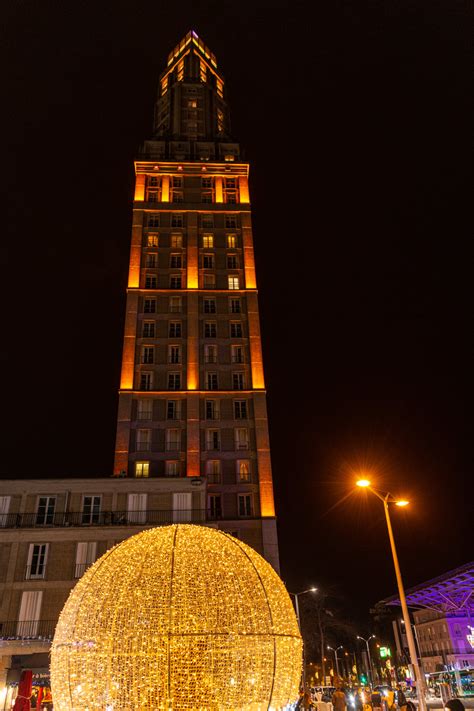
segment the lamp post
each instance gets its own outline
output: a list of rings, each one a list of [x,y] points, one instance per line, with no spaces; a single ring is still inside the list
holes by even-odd
[[[373,674],[371,657],[370,652],[369,643],[370,639],[375,638],[375,635],[372,635],[367,638],[357,635],[357,639],[364,641],[366,645],[368,665],[369,682],[371,687],[373,686]]]
[[[293,593],[289,592],[289,595],[294,597],[295,603],[295,609],[299,630],[302,637],[303,643],[303,660],[302,681],[302,685],[305,689],[305,679],[306,681],[305,669],[304,641],[301,629],[301,621],[300,617],[299,604],[298,600],[301,595],[312,592],[312,593],[317,592],[317,587],[312,587],[297,593]]]
[[[411,622],[406,601],[406,597],[401,574],[389,510],[389,503],[401,507],[407,506],[409,502],[405,500],[398,500],[389,493],[382,493],[371,487],[371,482],[367,479],[362,479],[357,482],[357,486],[367,489],[379,499],[383,503],[387,526],[394,566],[400,600],[405,627],[410,657],[411,663],[414,673],[419,707],[419,711],[426,711],[426,705],[424,693],[424,682],[418,662],[414,639],[411,626]]]
[[[343,645],[340,645],[335,648],[332,647],[328,645],[327,648],[328,649],[334,652],[336,668],[336,672],[339,679],[340,677],[337,652],[338,650],[343,648]]]

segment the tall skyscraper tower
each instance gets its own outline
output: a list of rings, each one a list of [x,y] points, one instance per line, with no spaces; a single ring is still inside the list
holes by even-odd
[[[195,32],[189,32],[170,54],[166,68],[160,77],[152,140],[147,140],[135,165],[136,177],[130,262],[114,475],[133,477],[206,477],[208,493],[207,518],[256,548],[278,569],[278,552],[260,332],[248,181],[249,164],[241,162],[239,145],[232,140],[224,79],[212,54]],[[181,519],[185,520],[188,497],[183,494]]]

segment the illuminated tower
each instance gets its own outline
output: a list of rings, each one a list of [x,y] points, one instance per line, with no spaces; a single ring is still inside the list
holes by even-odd
[[[241,162],[239,145],[232,140],[224,80],[214,56],[195,33],[190,31],[169,56],[167,66],[160,78],[152,140],[147,140],[135,165],[136,181],[114,475],[133,477],[206,477],[208,489],[208,519],[255,547],[278,569],[278,554],[257,296],[248,183],[248,164]],[[187,500],[183,500],[179,521],[184,519]]]

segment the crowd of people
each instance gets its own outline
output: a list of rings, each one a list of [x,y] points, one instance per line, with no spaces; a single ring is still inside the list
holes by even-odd
[[[351,711],[416,711],[416,705],[407,697],[401,685],[394,689],[390,688],[382,693],[379,689],[361,688],[349,690],[342,686],[338,686],[333,692],[330,699],[324,699],[321,691],[302,690],[295,709],[320,709],[320,704],[330,700],[333,711],[348,711],[348,705]],[[445,703],[445,711],[465,711],[464,706],[459,699],[451,699]]]

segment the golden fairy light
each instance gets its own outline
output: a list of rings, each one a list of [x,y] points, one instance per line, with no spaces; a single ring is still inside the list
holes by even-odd
[[[51,651],[51,677],[55,706],[62,711],[176,711],[257,710],[282,709],[297,698],[302,659],[302,642],[291,600],[276,572],[255,550],[226,533],[206,527],[179,524],[145,531],[126,540],[106,553],[84,575],[72,591],[59,619]]]

